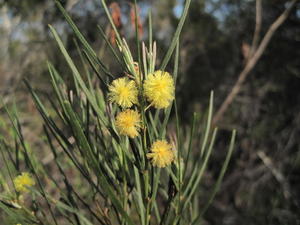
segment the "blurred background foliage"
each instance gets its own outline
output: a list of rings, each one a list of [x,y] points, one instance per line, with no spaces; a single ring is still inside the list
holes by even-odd
[[[206,224],[300,224],[300,137],[300,5],[299,0],[285,22],[276,32],[259,62],[243,84],[239,93],[223,117],[217,124],[221,129],[222,136],[226,141],[230,130],[235,127],[238,131],[237,148],[221,190],[205,216]],[[220,106],[236,81],[245,63],[245,48],[251,44],[255,26],[255,0],[193,0],[187,20],[180,39],[180,70],[177,88],[177,94],[182,121],[189,127],[193,110],[204,114],[210,90],[215,90],[215,109]],[[46,64],[47,60],[51,61],[67,79],[70,72],[49,32],[48,24],[52,24],[61,35],[79,68],[83,70],[72,32],[51,0],[0,0],[0,93],[5,103],[11,104],[16,103],[19,109],[26,136],[32,144],[44,149],[38,138],[40,132],[39,119],[22,79],[27,78],[42,95],[51,95],[51,87]],[[98,23],[113,41],[113,35],[104,16],[104,12],[98,0],[63,0],[63,5],[67,9],[78,26],[107,65],[117,74],[121,74],[117,64],[107,52],[106,46],[97,28]],[[183,0],[138,0],[140,16],[139,30],[143,40],[147,41],[147,14],[151,8],[153,16],[154,37],[158,45],[158,61],[162,58],[171,39],[182,10]],[[128,1],[116,1],[117,5],[110,5],[121,34],[133,42],[134,35],[132,23],[132,4]],[[263,10],[261,36],[265,33],[270,25],[285,9],[289,1],[283,0],[263,0],[262,5]],[[210,165],[205,181],[208,188],[215,181],[219,164],[224,157],[225,142],[219,138],[218,148]],[[5,132],[4,126],[0,125],[1,132]],[[200,207],[205,200],[199,200]],[[0,122],[5,124],[5,116]],[[204,184],[203,191],[207,188]]]

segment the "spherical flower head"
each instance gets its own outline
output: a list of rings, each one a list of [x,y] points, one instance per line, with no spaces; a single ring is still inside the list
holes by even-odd
[[[123,108],[130,108],[134,103],[135,105],[138,101],[138,90],[135,81],[131,80],[130,80],[126,77],[125,77],[114,80],[109,87],[109,100],[116,103]]]
[[[161,71],[157,71],[151,74],[148,74],[144,82],[144,93],[149,102],[156,108],[165,108],[169,106],[170,104],[174,99],[174,91],[175,89],[174,85],[174,81],[172,77],[168,72]]]
[[[169,165],[174,161],[175,157],[175,152],[176,151],[172,150],[172,147],[167,141],[163,140],[159,140],[155,142],[154,142],[151,148],[151,153],[147,153],[147,158],[151,159],[153,166],[156,166],[161,168],[165,167]]]
[[[13,182],[15,187],[18,192],[22,192],[24,193],[29,191],[27,187],[31,187],[31,186],[35,185],[35,181],[34,180],[29,173],[25,172],[22,172],[22,174],[16,177]]]
[[[129,136],[129,137],[134,138],[139,135],[140,124],[141,122],[140,115],[136,110],[132,110],[128,109],[124,111],[119,113],[116,118],[116,126],[117,130],[121,136],[122,135]]]

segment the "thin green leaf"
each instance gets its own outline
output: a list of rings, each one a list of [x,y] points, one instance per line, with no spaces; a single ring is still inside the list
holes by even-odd
[[[196,225],[199,224],[200,221],[206,211],[212,202],[216,194],[220,188],[224,175],[226,171],[234,149],[234,145],[236,136],[236,130],[233,130],[230,143],[228,152],[227,153],[226,158],[223,164],[221,171],[219,175],[216,183],[214,186],[213,190],[210,195],[205,205],[200,212],[197,217],[193,222],[192,225]]]
[[[213,103],[214,93],[215,92],[211,91],[210,96],[209,106],[207,122],[206,123],[206,127],[204,137],[204,139],[202,143],[201,152],[200,151],[201,156],[203,156],[206,146],[208,140],[209,132],[210,134],[211,123],[213,111]]]
[[[54,36],[55,39],[58,44],[60,49],[64,56],[69,66],[73,73],[81,88],[85,94],[87,98],[90,102],[93,108],[98,115],[103,124],[107,124],[107,120],[104,116],[104,114],[100,109],[97,103],[95,98],[90,92],[85,83],[81,77],[80,74],[71,58],[65,48],[60,38],[54,28],[50,25],[49,26],[51,31]]]
[[[57,6],[65,18],[66,20],[73,30],[76,36],[82,44],[83,46],[86,50],[90,57],[94,59],[98,64],[103,72],[108,76],[112,78],[114,78],[113,76],[108,70],[105,66],[99,59],[97,56],[97,55],[90,45],[88,43],[77,27],[59,1],[55,0],[55,2]]]
[[[186,190],[183,195],[183,196],[187,198],[185,198],[185,202],[183,208],[184,210],[195,192],[202,178],[207,165],[209,159],[212,151],[216,136],[217,132],[218,129],[216,127],[213,132],[210,145],[206,154],[202,165],[199,171],[197,171],[197,175],[198,175],[196,179],[193,183],[192,187],[188,195],[187,194],[188,188],[186,188]]]
[[[164,70],[166,67],[169,61],[174,50],[179,39],[179,36],[181,32],[183,26],[188,12],[191,1],[192,0],[186,0],[184,6],[183,12],[179,22],[172,40],[168,50],[166,54],[163,59],[161,66],[161,70]]]

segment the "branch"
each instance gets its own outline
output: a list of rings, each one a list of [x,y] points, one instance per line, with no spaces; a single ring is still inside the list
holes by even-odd
[[[252,57],[250,54],[250,57],[246,65],[239,75],[237,80],[231,91],[227,96],[225,100],[222,104],[221,106],[218,110],[213,119],[213,124],[215,124],[222,118],[224,114],[227,110],[229,106],[233,101],[236,96],[239,92],[243,83],[248,75],[252,70],[264,52],[271,39],[275,32],[283,23],[288,17],[292,9],[295,5],[298,0],[293,0],[290,4],[284,11],[273,23],[269,28],[267,32],[260,43],[257,49],[254,53]]]

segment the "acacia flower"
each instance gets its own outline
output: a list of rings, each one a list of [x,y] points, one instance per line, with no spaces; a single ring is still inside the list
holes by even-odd
[[[34,180],[29,173],[25,172],[22,172],[21,175],[20,175],[15,178],[14,179],[14,185],[17,191],[20,192],[28,192],[28,188],[26,187],[30,187],[36,184]]]
[[[175,157],[175,151],[172,150],[172,147],[167,141],[163,140],[158,140],[152,144],[151,151],[151,153],[147,153],[147,157],[149,160],[150,158],[153,165],[161,168],[165,167],[169,165],[174,161]]]
[[[164,108],[168,107],[174,98],[174,92],[175,88],[174,85],[174,81],[172,77],[168,72],[161,71],[157,71],[151,74],[148,74],[144,82],[144,93],[149,102],[156,108]]]
[[[119,113],[116,118],[116,127],[120,135],[124,135],[133,138],[137,136],[140,128],[141,118],[140,120],[140,115],[136,110],[132,110],[128,109],[124,111]]]
[[[109,100],[116,103],[123,108],[130,108],[134,103],[135,105],[138,101],[138,89],[137,89],[135,81],[131,80],[130,80],[126,77],[122,77],[124,78],[119,78],[113,81],[109,87]]]

